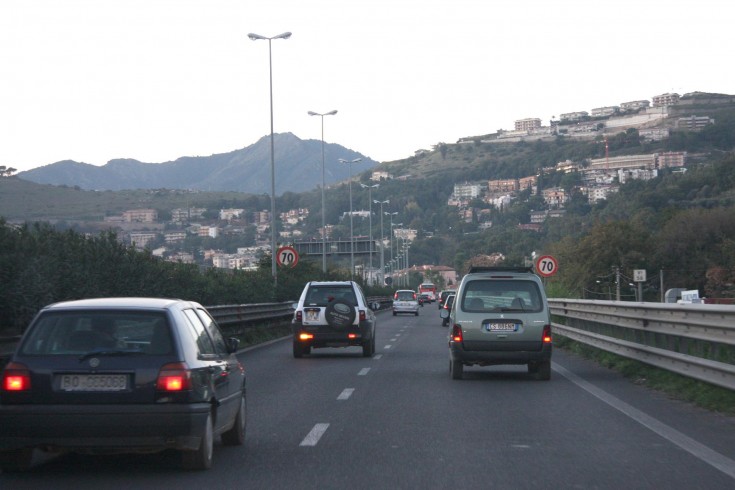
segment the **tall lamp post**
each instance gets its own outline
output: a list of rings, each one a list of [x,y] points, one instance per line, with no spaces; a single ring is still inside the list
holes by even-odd
[[[369,195],[368,202],[369,200],[369,262],[370,276],[371,280],[369,282],[371,286],[373,282],[372,279],[372,271],[373,267],[372,256],[373,245],[372,230],[372,201],[371,194],[372,188],[378,188],[380,184],[367,185],[360,183],[362,188],[367,188]]]
[[[326,278],[327,267],[326,258],[326,232],[325,209],[325,158],[324,135],[324,116],[337,114],[338,110],[333,110],[326,113],[317,113],[312,111],[308,111],[309,116],[320,116],[321,120],[321,139],[322,161],[322,167],[321,172],[322,176],[321,195],[321,210],[322,232],[322,272]]]
[[[351,261],[350,278],[353,279],[354,273],[354,244],[353,221],[352,194],[352,189],[351,185],[352,181],[352,171],[351,173],[352,164],[359,162],[363,159],[357,158],[352,160],[339,159],[339,163],[345,163],[349,165],[349,190],[350,212],[350,251]]]
[[[380,266],[381,282],[381,286],[385,285],[385,273],[384,240],[383,213],[383,204],[389,204],[391,200],[382,201],[374,200],[373,202],[380,205],[380,228],[381,232],[380,253]]]
[[[394,226],[402,226],[402,223],[391,223],[391,253],[392,255],[393,242],[395,237],[396,245],[396,253],[395,257],[396,263],[398,267],[399,278],[400,280],[400,257],[398,251],[398,240],[395,234],[394,230]],[[398,214],[397,212],[392,214]]]
[[[288,39],[293,34],[290,32],[285,32],[275,36],[268,37],[252,33],[248,33],[248,37],[252,40],[268,40],[269,62],[269,76],[270,98],[270,146],[271,168],[271,255],[272,275],[274,282],[274,287],[277,283],[276,252],[275,228],[276,224],[275,191],[275,170],[274,147],[273,103],[272,64],[271,41],[275,39]]]
[[[392,212],[394,213],[386,212],[385,215],[389,215],[390,217],[390,236],[389,234],[390,242],[390,257],[392,261],[394,259],[393,254],[393,222],[393,216],[398,214],[398,212]]]

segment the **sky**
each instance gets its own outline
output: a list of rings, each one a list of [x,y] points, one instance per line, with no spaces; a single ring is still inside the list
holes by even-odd
[[[735,94],[731,0],[618,0],[612,3],[583,0],[1,0],[0,5],[0,165],[23,171],[68,159],[100,166],[113,159],[126,158],[158,164],[182,157],[226,153],[252,145],[271,131],[269,70],[272,66],[273,130],[277,133],[291,132],[302,139],[322,140],[336,143],[380,162],[399,160],[440,143],[512,128],[516,119],[540,118],[545,126],[553,116],[676,92],[682,95],[693,91]],[[270,37],[289,31],[291,38],[250,41],[248,32]],[[336,116],[308,116],[309,111],[324,113],[337,109]]]

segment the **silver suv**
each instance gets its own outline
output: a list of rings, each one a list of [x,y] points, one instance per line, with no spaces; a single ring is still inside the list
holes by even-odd
[[[529,372],[542,380],[550,380],[552,346],[550,318],[545,292],[539,277],[530,268],[498,267],[472,267],[461,281],[450,313],[441,309],[440,316],[449,319],[450,331],[449,338],[450,372],[453,379],[462,379],[464,365],[487,366],[505,364],[527,364]]]
[[[312,281],[305,285],[298,303],[294,305],[295,310],[292,322],[293,344],[293,356],[298,359],[311,352],[311,348],[361,346],[364,357],[371,357],[375,351],[375,338],[376,316],[370,307],[360,286],[355,281]]]

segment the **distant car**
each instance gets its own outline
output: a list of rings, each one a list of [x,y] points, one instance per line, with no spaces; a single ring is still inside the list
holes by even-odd
[[[375,351],[376,315],[368,303],[361,287],[355,281],[311,281],[306,284],[298,302],[294,306],[294,316],[292,322],[292,333],[293,357],[300,358],[309,353],[314,348],[360,346],[364,357],[371,357]]]
[[[439,293],[438,306],[439,309],[442,309],[444,303],[447,297],[452,294],[456,294],[456,290],[452,289],[446,289],[448,290],[443,290]]]
[[[420,293],[418,296],[419,300],[422,305],[427,304],[432,302],[432,298],[430,294],[428,293]]]
[[[462,379],[464,366],[486,366],[503,364],[518,365],[527,365],[528,372],[543,380],[550,380],[552,345],[550,313],[543,285],[539,277],[530,268],[514,267],[473,267],[462,279],[450,312],[440,310],[440,316],[448,319],[450,327],[449,339],[450,371],[452,379]]]
[[[93,454],[126,453],[149,453],[170,449],[181,450],[183,466],[188,469],[208,469],[212,466],[213,440],[221,434],[224,445],[244,445],[246,426],[246,381],[243,367],[236,357],[238,339],[225,339],[210,314],[199,303],[170,299],[146,298],[102,298],[56,303],[43,308],[30,324],[1,375],[0,396],[0,467],[5,470],[21,470],[30,466],[35,448],[56,452],[68,451]]]
[[[399,290],[394,293],[392,310],[394,317],[399,313],[409,313],[418,316],[419,314],[419,302],[417,294],[414,290]]]
[[[449,313],[451,313],[452,306],[456,295],[450,293],[445,299],[443,303],[442,309],[447,311],[447,316],[442,318],[442,326],[446,327],[449,323]]]

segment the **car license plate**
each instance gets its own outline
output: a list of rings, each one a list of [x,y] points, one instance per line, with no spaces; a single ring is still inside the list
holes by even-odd
[[[517,323],[502,322],[497,323],[486,323],[485,326],[486,330],[492,332],[512,332],[517,330]]]
[[[305,316],[307,321],[317,321],[319,317],[319,314],[320,310],[318,309],[306,309],[305,312]]]
[[[60,377],[60,390],[65,391],[107,392],[112,391],[122,391],[128,389],[128,376],[123,374],[67,374]]]

